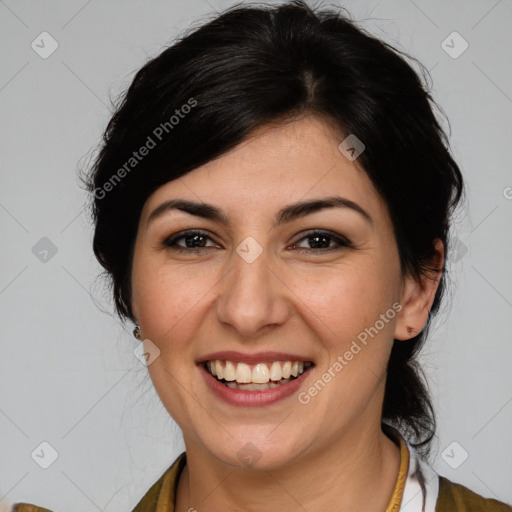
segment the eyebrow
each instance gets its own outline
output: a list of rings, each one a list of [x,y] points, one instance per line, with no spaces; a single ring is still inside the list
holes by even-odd
[[[373,219],[360,205],[349,199],[337,196],[294,203],[287,206],[281,209],[273,220],[273,228],[283,224],[316,212],[326,208],[348,208],[360,214],[369,224],[373,226]],[[228,217],[221,209],[211,204],[181,199],[172,199],[164,202],[154,209],[149,216],[147,221],[147,225],[154,220],[170,210],[176,209],[200,217],[220,222],[230,227],[231,223]]]

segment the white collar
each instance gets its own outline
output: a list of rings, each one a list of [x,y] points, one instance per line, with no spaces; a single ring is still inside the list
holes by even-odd
[[[431,466],[406,442],[406,445],[409,452],[409,463],[408,472],[404,488],[403,495],[399,512],[435,512],[436,503],[438,498],[439,490],[439,476]]]

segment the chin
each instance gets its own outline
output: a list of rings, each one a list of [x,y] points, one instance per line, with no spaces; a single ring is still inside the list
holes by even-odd
[[[268,436],[269,429],[266,427],[264,435],[259,428],[258,432],[251,436],[251,429],[244,428],[238,436],[231,437],[227,434],[223,435],[223,441],[205,443],[205,449],[221,462],[231,467],[250,470],[263,471],[274,471],[291,463],[299,454],[299,445],[302,452],[304,448],[303,442],[296,442],[284,433],[284,436]]]

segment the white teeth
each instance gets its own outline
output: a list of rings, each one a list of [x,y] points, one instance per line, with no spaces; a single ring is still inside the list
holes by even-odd
[[[251,369],[248,364],[242,363],[238,363],[236,370],[236,381],[239,383],[250,383],[252,378],[252,373]]]
[[[264,389],[268,389],[268,384],[249,383],[247,384],[237,384],[238,389],[240,389],[248,391],[255,391]]]
[[[263,363],[258,363],[260,364],[255,365],[252,371],[252,383],[267,383],[270,379],[270,373],[267,365]]]
[[[216,375],[219,380],[224,378],[223,371],[223,367],[221,361],[217,360],[215,361]]]
[[[236,389],[248,391],[258,391],[275,388],[290,381],[289,379],[285,379],[279,383],[275,382],[271,382],[261,384],[253,383],[247,383],[227,382],[226,385],[232,389]]]
[[[224,374],[224,379],[229,382],[231,381],[235,381],[236,379],[236,369],[234,364],[230,361],[226,361],[225,364],[224,371],[223,376]]]
[[[270,380],[274,381],[278,381],[281,380],[282,376],[282,371],[281,364],[278,362],[273,362],[270,369]]]
[[[206,362],[206,367],[211,374],[219,380],[223,380],[227,382],[229,387],[233,388],[240,385],[239,389],[257,390],[258,389],[268,389],[267,384],[272,388],[289,381],[290,377],[298,377],[303,373],[304,369],[309,367],[313,363],[300,361],[285,361],[283,362],[275,361],[270,364],[265,363],[261,363],[251,366],[245,363],[235,363],[231,361],[227,361],[216,360]],[[256,387],[252,387],[253,383]]]

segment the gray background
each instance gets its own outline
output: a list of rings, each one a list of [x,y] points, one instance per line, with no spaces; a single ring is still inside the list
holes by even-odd
[[[234,3],[220,0],[154,1],[26,1],[0,0],[0,32],[2,56],[0,71],[1,160],[0,215],[1,232],[0,319],[3,353],[0,363],[0,502],[28,501],[59,511],[129,511],[183,449],[180,432],[160,403],[144,367],[132,354],[139,342],[110,315],[109,298],[97,276],[100,271],[91,250],[92,229],[83,208],[86,198],[77,181],[77,165],[85,165],[109,117],[109,97],[126,88],[136,70],[184,28],[202,23],[211,14]],[[415,56],[431,70],[434,96],[449,117],[453,153],[467,180],[469,207],[458,215],[454,227],[459,249],[449,268],[453,285],[452,302],[439,318],[422,357],[436,403],[440,428],[433,459],[436,471],[484,495],[512,503],[512,374],[511,370],[512,284],[511,276],[512,144],[511,1],[381,1],[340,2],[371,32]],[[30,45],[45,30],[59,43],[56,51],[44,60]],[[441,44],[455,30],[470,44],[465,52],[453,59]],[[39,466],[52,451],[40,443],[48,442],[59,456],[46,470]],[[461,41],[447,39],[452,52],[461,49]]]

